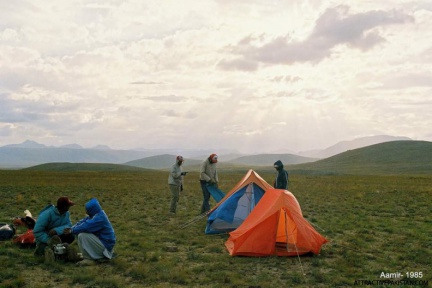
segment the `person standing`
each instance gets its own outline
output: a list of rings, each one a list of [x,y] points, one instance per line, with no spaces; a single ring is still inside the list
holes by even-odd
[[[184,161],[183,157],[180,155],[176,157],[176,163],[171,167],[170,172],[168,178],[168,182],[172,197],[171,199],[170,206],[170,213],[175,214],[177,208],[177,204],[179,200],[179,194],[181,190],[182,192],[183,186],[183,176],[185,176],[187,172],[183,172],[182,169],[181,165],[182,165]]]
[[[33,231],[36,241],[36,249],[34,253],[35,256],[41,256],[45,255],[46,258],[53,258],[52,249],[44,249],[47,248],[52,248],[53,245],[65,243],[70,244],[74,241],[75,237],[65,231],[72,226],[70,218],[69,208],[75,204],[67,197],[64,196],[57,199],[57,206],[51,204],[42,209],[42,210],[37,218]],[[50,261],[50,259],[45,260]]]
[[[287,190],[288,188],[289,181],[288,178],[288,173],[284,168],[284,166],[280,159],[274,163],[274,168],[276,169],[277,173],[276,180],[275,178],[274,184],[274,188],[279,189],[283,189]]]
[[[210,201],[210,193],[207,188],[207,185],[218,185],[218,177],[216,164],[218,161],[218,157],[216,154],[212,154],[203,161],[200,170],[200,183],[203,194],[203,202],[201,208],[201,214],[206,212],[210,210],[209,199]]]
[[[88,216],[85,217],[72,226],[68,233],[78,236],[78,246],[84,259],[76,264],[83,266],[95,265],[97,261],[113,259],[113,249],[116,242],[116,238],[114,230],[105,212],[96,198],[93,198],[85,204],[85,209]]]

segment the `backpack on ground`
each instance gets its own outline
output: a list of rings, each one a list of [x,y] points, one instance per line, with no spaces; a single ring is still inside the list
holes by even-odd
[[[23,248],[27,247],[29,248],[33,248],[36,246],[36,242],[34,234],[32,229],[30,229],[25,232],[25,233],[18,235],[16,236],[18,237],[13,238],[12,242],[18,244]]]
[[[6,223],[0,223],[0,241],[3,241],[12,239],[15,234],[16,230],[14,226]]]

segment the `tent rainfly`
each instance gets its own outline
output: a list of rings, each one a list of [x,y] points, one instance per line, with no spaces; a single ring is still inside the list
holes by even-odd
[[[230,238],[224,243],[231,256],[241,255],[244,256],[294,256],[309,253],[319,254],[322,245],[329,241],[314,229],[308,221],[303,217],[300,206],[294,195],[290,191],[279,189],[268,189],[265,193],[261,200],[243,223],[234,231],[230,233]]]

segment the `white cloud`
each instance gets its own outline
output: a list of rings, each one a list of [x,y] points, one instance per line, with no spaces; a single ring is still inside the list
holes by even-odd
[[[329,146],[338,141],[375,133],[400,135],[431,140],[426,124],[430,124],[430,81],[432,10],[429,1],[393,1],[389,3],[362,0],[348,5],[340,1],[191,1],[86,0],[76,1],[46,0],[43,5],[30,1],[8,1],[0,5],[0,144],[16,143],[31,138],[44,144],[77,143],[86,146],[105,144],[115,148],[145,147],[232,148],[244,151],[299,150]],[[395,125],[398,118],[404,119],[403,125]]]
[[[222,68],[236,67],[241,70],[256,70],[257,63],[278,64],[293,64],[297,62],[318,62],[332,55],[332,49],[338,45],[345,44],[363,50],[369,50],[386,39],[376,29],[385,25],[402,24],[413,21],[413,17],[398,11],[370,11],[363,13],[349,14],[349,6],[339,6],[335,8],[329,8],[316,20],[314,29],[305,41],[297,41],[288,36],[279,36],[274,39],[266,40],[265,38],[262,44],[252,44],[258,40],[250,37],[241,41],[233,48],[228,48],[241,57],[230,61],[223,61]],[[244,69],[245,63],[247,63],[247,67],[254,67],[254,69]]]

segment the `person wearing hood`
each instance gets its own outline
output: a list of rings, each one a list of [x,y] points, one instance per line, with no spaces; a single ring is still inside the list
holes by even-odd
[[[170,172],[168,178],[168,182],[169,186],[172,196],[170,204],[170,213],[175,214],[177,208],[177,204],[179,200],[179,192],[183,190],[183,178],[186,174],[188,172],[183,172],[182,169],[181,165],[182,165],[184,161],[183,157],[179,155],[179,156],[176,157],[176,163],[171,167]]]
[[[210,210],[209,199],[210,201],[210,193],[207,188],[207,185],[215,185],[217,188],[218,182],[218,176],[216,166],[217,161],[218,163],[218,157],[216,154],[212,154],[202,162],[200,170],[200,184],[202,189],[203,195],[203,201],[201,209],[201,213],[204,213]]]
[[[113,249],[116,242],[116,238],[114,230],[105,212],[96,198],[93,198],[85,204],[87,216],[79,221],[71,228],[70,232],[78,237],[78,246],[83,257],[82,261],[78,262],[78,265],[85,266],[96,264],[96,260],[100,261],[114,258],[113,257]]]
[[[275,178],[274,184],[274,188],[279,189],[283,189],[287,190],[288,188],[289,181],[288,178],[288,173],[284,168],[284,166],[280,159],[274,163],[274,168],[276,169],[277,173],[276,180]]]
[[[72,225],[70,218],[69,208],[75,204],[67,197],[65,196],[58,198],[56,206],[50,204],[43,208],[37,218],[33,231],[36,242],[36,249],[34,253],[35,256],[43,256],[47,257],[47,252],[50,250],[45,251],[47,247],[52,248],[53,245],[64,243],[70,244],[74,241],[75,237],[67,232]]]

